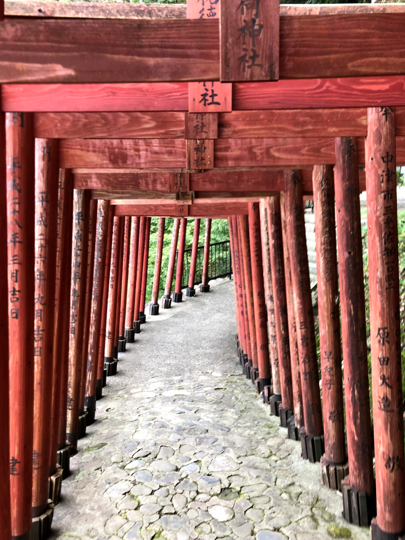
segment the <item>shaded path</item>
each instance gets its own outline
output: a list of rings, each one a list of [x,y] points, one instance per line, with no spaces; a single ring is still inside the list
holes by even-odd
[[[120,355],[119,374],[108,379],[103,399],[98,402],[97,421],[79,443],[79,452],[71,461],[72,475],[63,484],[63,503],[56,507],[52,538],[67,540],[118,540],[159,539],[174,540],[232,538],[267,540],[325,540],[343,526],[353,539],[370,539],[369,530],[349,526],[341,519],[342,497],[320,486],[320,466],[301,460],[299,443],[284,439],[287,431],[278,427],[278,419],[269,416],[269,411],[259,400],[252,385],[241,374],[235,351],[234,283],[223,283],[212,288],[212,292],[189,299],[156,317],[145,325],[137,343],[129,346],[127,352]]]

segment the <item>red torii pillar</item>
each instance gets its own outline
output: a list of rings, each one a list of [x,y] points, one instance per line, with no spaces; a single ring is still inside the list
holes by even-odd
[[[34,212],[35,190],[33,116],[25,113],[6,113],[6,157],[7,215],[8,303],[8,324],[9,362],[8,366],[9,382],[10,441],[8,463],[11,503],[11,535],[19,540],[31,540],[32,512],[33,402],[34,378],[34,343],[33,330],[34,316],[34,301],[39,306],[40,298],[34,298]]]
[[[58,139],[36,139],[35,144],[35,263],[34,267],[35,277],[35,298],[41,300],[35,307],[33,326],[34,340],[34,421],[33,444],[33,494],[32,505],[33,527],[32,532],[34,539],[46,537],[49,533],[53,515],[53,505],[48,505],[49,488],[48,484],[51,444],[51,416],[53,373],[53,337],[54,321],[57,231],[58,187],[58,165],[59,143]]]
[[[150,308],[150,315],[158,315],[159,311],[158,297],[159,293],[161,271],[162,257],[164,239],[165,223],[165,218],[159,218],[157,242],[156,252],[155,267],[153,283],[152,292],[152,298]]]
[[[377,508],[377,516],[372,525],[372,540],[396,539],[405,534],[405,482],[403,410],[402,396],[400,308],[399,285],[397,200],[396,185],[396,145],[394,109],[386,107],[368,108],[368,130],[366,144],[367,220],[368,226],[370,317],[374,434]]]
[[[134,305],[134,318],[133,325],[135,333],[140,333],[140,301],[142,282],[143,260],[145,243],[146,223],[146,217],[141,217],[140,220],[139,236],[138,245],[137,263],[136,280],[135,288]]]
[[[342,344],[344,367],[344,375],[346,430],[349,470],[349,475],[342,484],[343,498],[343,515],[347,521],[367,526],[375,511],[374,495],[373,460],[370,412],[364,291],[358,167],[356,138],[345,137],[335,139],[336,162],[335,169],[335,188],[341,312]]]
[[[120,220],[120,225],[119,246],[118,250],[117,271],[117,287],[115,308],[114,331],[114,356],[118,362],[119,344],[120,311],[121,305],[122,288],[123,268],[123,259],[124,237],[124,233],[125,219],[123,216]]]
[[[181,221],[180,231],[179,246],[177,256],[176,274],[175,291],[173,295],[173,302],[178,303],[182,302],[182,295],[183,297],[182,288],[182,284],[184,264],[184,259],[186,236],[187,222],[187,218],[182,218]]]
[[[210,244],[211,234],[211,229],[212,219],[206,219],[205,240],[204,244],[203,267],[202,278],[202,282],[200,286],[200,292],[206,293],[210,291],[210,286],[208,285],[209,273]]]
[[[141,287],[140,310],[139,316],[140,318],[140,324],[144,324],[146,322],[145,307],[148,272],[149,251],[150,239],[151,218],[146,216],[145,226],[145,233],[144,250],[143,259],[142,280]]]
[[[164,295],[162,298],[162,308],[167,309],[171,307],[171,294],[173,278],[177,247],[180,222],[179,218],[174,219],[173,227],[172,240],[170,248],[170,252],[168,266]]]
[[[313,462],[320,460],[324,452],[322,414],[318,374],[318,367],[311,294],[307,251],[305,239],[305,229],[302,188],[302,179],[300,171],[284,171],[285,183],[285,199],[287,222],[287,230],[290,249],[290,257],[292,284],[294,292],[294,298],[298,348],[300,363],[302,393],[305,428],[300,429],[302,452],[303,457]]]
[[[243,307],[243,311],[241,311],[241,317],[243,317],[244,337],[245,335],[244,344],[244,348],[242,356],[242,365],[243,373],[250,379],[250,366],[252,363],[252,348],[248,315],[247,295],[244,268],[244,264],[242,258],[242,247],[240,234],[239,219],[237,216],[233,216],[234,224],[236,246],[239,254],[240,277],[241,289],[241,302]]]
[[[198,252],[198,247],[200,227],[200,219],[196,217],[195,221],[193,239],[191,256],[189,273],[188,286],[186,290],[186,296],[191,297],[195,296],[195,290],[194,286],[195,282],[196,269]]]
[[[128,343],[133,343],[135,340],[135,331],[133,327],[134,317],[134,305],[135,293],[136,273],[138,249],[139,229],[140,217],[132,217],[131,222],[131,238],[130,242],[129,265],[128,271],[127,292],[125,331],[126,339]]]
[[[348,473],[345,444],[341,358],[340,335],[340,324],[338,294],[334,192],[333,166],[316,165],[313,170],[313,182],[316,246],[317,276],[318,306],[321,361],[323,416],[325,452],[321,459],[322,469],[322,481],[324,485],[333,489],[341,490],[341,482]]]
[[[110,204],[108,200],[99,200],[97,204],[97,218],[94,263],[91,311],[90,320],[90,326],[88,350],[88,360],[86,368],[87,373],[86,380],[86,391],[85,404],[87,411],[86,425],[90,425],[95,421],[96,403],[97,365],[99,346],[99,341],[102,313],[102,305],[104,281],[104,276],[107,240],[109,210]]]
[[[119,337],[118,352],[124,352],[126,349],[125,324],[127,294],[127,288],[129,268],[129,255],[130,247],[131,225],[131,217],[125,216],[124,233],[122,267],[122,274],[121,291],[120,306],[119,329]]]

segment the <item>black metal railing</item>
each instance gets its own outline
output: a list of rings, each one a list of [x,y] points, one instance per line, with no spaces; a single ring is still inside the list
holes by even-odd
[[[230,248],[230,240],[222,242],[214,243],[210,244],[210,252],[208,278],[210,280],[227,276],[231,277],[232,273],[232,268]],[[200,284],[202,281],[204,245],[198,247],[195,281],[195,284]],[[184,255],[184,264],[182,284],[182,289],[187,287],[190,268],[191,255],[192,249],[186,249]],[[177,259],[177,252],[176,254],[176,261]]]

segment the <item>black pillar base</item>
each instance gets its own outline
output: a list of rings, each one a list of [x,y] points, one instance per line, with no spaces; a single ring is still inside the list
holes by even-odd
[[[96,396],[86,396],[85,399],[85,406],[87,410],[86,425],[88,426],[94,423],[95,419],[96,407]]]
[[[171,307],[172,300],[170,296],[163,296],[161,300],[161,305],[162,309],[170,309]]]
[[[182,292],[176,293],[177,292],[173,293],[173,297],[172,301],[175,303],[181,303],[182,301],[183,294]]]
[[[159,313],[159,304],[150,304],[149,309],[149,314],[152,316],[158,315]]]
[[[66,440],[70,447],[70,456],[73,456],[77,454],[78,433],[66,433]]]
[[[260,393],[264,393],[264,389],[267,387],[269,387],[270,389],[271,383],[271,378],[265,378],[267,379],[259,378],[260,392]]]
[[[118,360],[118,345],[117,345],[115,346],[114,347],[114,358]]]
[[[135,341],[135,332],[133,328],[131,329],[125,329],[125,334],[127,343],[134,343]]]
[[[272,395],[272,389],[271,385],[265,385],[263,389],[263,402],[266,404],[270,403],[270,399]]]
[[[252,361],[248,359],[246,363],[245,362],[243,372],[245,375],[246,379],[251,379],[250,370],[251,372],[252,366]]]
[[[279,409],[281,404],[281,395],[277,394],[273,394],[270,399],[270,413],[271,415],[279,417],[280,415]]]
[[[256,384],[256,380],[257,382],[259,378],[259,373],[258,368],[254,367],[251,367],[250,372],[251,380],[253,384]]]
[[[312,463],[319,462],[324,453],[324,438],[323,434],[318,436],[308,436],[305,432],[305,427],[300,428],[300,434],[302,453],[302,458],[307,459]]]
[[[107,376],[112,376],[117,374],[117,363],[118,365],[117,359],[108,357],[105,357],[105,367],[107,371]]]
[[[105,387],[107,383],[107,369],[104,365],[103,376],[102,383],[102,387]]]
[[[31,536],[31,540],[46,540],[49,536],[51,532],[51,527],[53,519],[54,510],[54,506],[51,501],[48,501],[48,505],[47,509],[43,514],[38,517],[33,518],[32,523]]]
[[[137,334],[141,332],[140,325],[140,320],[136,320],[138,321],[133,321],[133,325],[134,333]]]
[[[330,489],[342,492],[342,483],[344,479],[349,475],[349,470],[348,463],[338,464],[329,463],[325,458],[325,456],[322,456],[321,461],[322,484],[326,487]]]
[[[125,352],[126,350],[126,338],[120,336],[119,339],[118,348],[118,352]]]
[[[294,416],[291,416],[287,421],[288,438],[292,440],[299,441],[300,441],[300,433],[299,428],[295,425],[295,421]]]
[[[144,312],[140,312],[139,314],[140,320],[140,324],[145,324],[146,322],[146,316]]]
[[[286,409],[281,406],[279,406],[280,426],[286,428],[288,428],[288,421],[290,417],[294,414],[292,410]]]
[[[63,472],[62,479],[66,479],[69,476],[70,472],[70,455],[71,451],[70,446],[67,446],[57,451],[57,462],[60,466]]]
[[[372,523],[372,519],[376,516],[376,503],[375,492],[370,496],[363,491],[359,491],[353,487],[349,485],[349,479],[347,476],[342,483],[343,509],[342,515],[346,521],[355,525],[368,526]],[[379,531],[379,528],[375,521],[375,526],[377,529],[375,537],[373,527],[372,525],[372,539],[385,540],[398,539],[401,535],[391,536],[381,536],[382,531]]]
[[[241,353],[241,360],[242,370],[244,374],[245,372],[245,365],[248,364],[248,358],[247,354],[243,353],[243,350]]]
[[[194,287],[187,287],[186,292],[186,296],[189,297],[194,297],[195,295],[195,291]]]
[[[372,537],[371,535],[372,540],[405,540],[405,531],[401,533],[388,533],[381,530],[377,524],[377,520],[376,519],[372,519],[371,524],[371,529]]]
[[[102,398],[102,397],[103,379],[98,379],[96,382],[96,400],[98,400]]]
[[[209,285],[205,285],[201,284],[200,287],[200,292],[204,293],[208,293],[210,291],[210,287]]]
[[[79,415],[78,437],[78,439],[85,437],[86,433],[86,426],[87,422],[86,420],[87,416],[87,412],[82,413],[84,414]]]
[[[58,464],[56,471],[50,476],[49,481],[49,498],[55,506],[59,503],[63,476],[63,469]]]

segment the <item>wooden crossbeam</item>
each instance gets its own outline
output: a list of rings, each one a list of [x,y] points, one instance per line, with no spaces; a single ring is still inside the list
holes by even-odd
[[[82,83],[200,81],[219,80],[219,19],[208,20],[178,19],[98,20],[92,19],[82,20],[54,19],[33,20],[27,19],[7,20],[0,25],[0,83],[21,82],[43,82]],[[405,49],[404,31],[405,13],[358,13],[316,17],[300,16],[280,17],[280,79],[306,79],[400,75],[404,73],[403,60]]]
[[[161,204],[120,204],[115,206],[115,215],[124,216],[137,216],[135,215],[143,216],[170,217],[205,217],[224,218],[230,215],[247,214],[248,202],[224,202],[222,201],[214,203],[211,201],[203,201],[198,204],[188,205],[181,205],[169,202]]]

